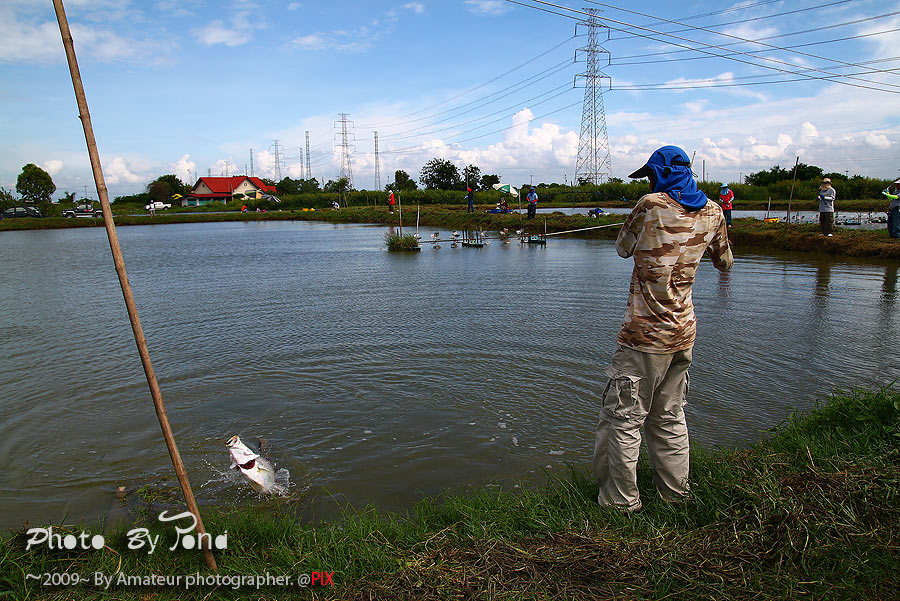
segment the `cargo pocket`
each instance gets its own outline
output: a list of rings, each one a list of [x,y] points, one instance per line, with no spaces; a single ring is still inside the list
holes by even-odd
[[[606,369],[606,374],[609,379],[603,394],[601,409],[601,416],[611,421],[625,421],[635,417],[636,410],[639,406],[638,399],[640,376],[636,376],[617,373],[616,374],[611,367]]]
[[[686,405],[690,387],[690,375],[688,371],[686,371],[685,374],[683,386],[683,391],[681,403],[682,409]]]

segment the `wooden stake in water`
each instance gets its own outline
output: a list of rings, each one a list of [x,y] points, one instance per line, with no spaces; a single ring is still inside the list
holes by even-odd
[[[125,268],[124,261],[117,236],[93,130],[85,94],[75,54],[73,40],[68,24],[62,0],[53,0],[59,26],[66,54],[86,141],[95,182],[111,249],[137,347],[166,444],[189,510],[197,519],[196,529],[199,534],[205,534],[205,529],[182,461],[175,442],[152,365]],[[209,536],[200,536],[201,544],[207,565],[212,571],[217,569],[216,562],[209,545]]]

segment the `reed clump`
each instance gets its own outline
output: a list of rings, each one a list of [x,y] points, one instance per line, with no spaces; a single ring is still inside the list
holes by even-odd
[[[387,232],[384,235],[385,243],[389,251],[402,251],[419,250],[419,240],[412,234],[403,234]]]

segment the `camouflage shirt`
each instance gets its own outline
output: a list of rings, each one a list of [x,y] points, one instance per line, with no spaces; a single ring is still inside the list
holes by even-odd
[[[713,264],[722,271],[728,271],[733,265],[733,257],[728,240],[726,226],[722,209],[710,201],[699,211],[688,211],[665,193],[653,193],[642,197],[624,223],[617,237],[616,248],[619,255],[626,258],[633,255],[635,266],[633,271],[624,324],[617,338],[619,344],[639,351],[658,354],[672,353],[692,347],[696,336],[696,323],[691,292],[697,268],[704,253],[708,247]]]

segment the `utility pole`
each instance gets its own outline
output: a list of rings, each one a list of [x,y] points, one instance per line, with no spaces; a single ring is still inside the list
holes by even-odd
[[[375,190],[380,192],[381,188],[380,165],[378,145],[378,133],[376,130],[374,133],[374,143],[375,159],[374,163],[375,173]]]
[[[354,134],[348,131],[348,127],[353,127],[353,122],[347,120],[348,113],[340,113],[341,121],[335,121],[335,127],[340,122],[341,132],[341,163],[340,178],[346,178],[348,182],[348,189],[353,189],[353,183],[351,161],[351,149],[356,150],[351,143],[350,145],[351,138]]]
[[[585,180],[597,185],[611,177],[611,161],[604,105],[602,95],[602,79],[610,79],[600,69],[603,58],[609,65],[609,54],[599,43],[602,28],[609,40],[609,29],[602,25],[597,17],[599,9],[587,8],[584,11],[590,15],[588,19],[576,25],[576,36],[579,25],[588,29],[588,42],[586,46],[575,51],[577,61],[579,52],[586,54],[586,71],[575,76],[584,79],[585,87],[580,138],[576,164],[575,181]]]
[[[280,145],[278,140],[276,139],[271,147],[274,160],[274,180],[277,182],[282,179],[281,171],[283,159]]]
[[[305,131],[306,151],[306,179],[308,180],[312,178],[311,174],[310,153],[309,135],[309,131]]]

